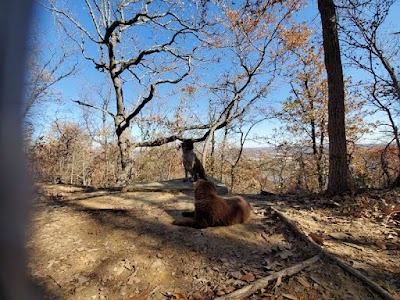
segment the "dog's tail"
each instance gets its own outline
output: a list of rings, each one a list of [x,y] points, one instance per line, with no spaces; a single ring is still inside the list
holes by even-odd
[[[203,166],[200,164],[199,171],[199,178],[206,180],[207,180],[205,171]]]
[[[205,170],[202,164],[198,158],[196,156],[196,169],[195,171],[197,175],[198,173],[199,178],[202,179],[207,180]]]

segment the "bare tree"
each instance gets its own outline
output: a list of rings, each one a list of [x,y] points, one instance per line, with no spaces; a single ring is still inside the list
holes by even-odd
[[[296,60],[289,72],[291,79],[290,83],[291,89],[291,96],[283,102],[283,108],[281,112],[277,113],[278,117],[284,120],[285,128],[297,137],[302,137],[305,133],[305,140],[300,143],[311,147],[315,170],[318,183],[318,191],[322,191],[325,187],[326,178],[324,169],[325,145],[327,132],[327,105],[328,101],[327,90],[327,80],[323,75],[325,71],[323,63],[320,58],[322,57],[322,47],[315,49],[307,40],[304,46],[299,52],[294,52]],[[302,159],[303,151],[300,146],[301,157]]]
[[[228,3],[215,7],[219,20],[206,20],[205,3],[200,5],[197,1],[182,3],[178,1],[135,1],[85,0],[86,12],[91,24],[87,26],[82,25],[87,23],[75,16],[69,7],[53,0],[48,0],[45,6],[54,14],[70,40],[74,41],[81,50],[83,57],[90,61],[96,69],[107,74],[113,84],[116,104],[116,113],[105,110],[108,115],[112,117],[120,151],[121,174],[119,180],[121,184],[129,182],[134,164],[133,147],[153,147],[178,140],[185,140],[190,132],[195,142],[209,140],[214,133],[248,111],[256,101],[266,94],[281,65],[279,59],[285,46],[279,43],[279,37],[286,32],[293,11],[300,8],[299,1],[273,2],[249,4],[243,4],[238,10],[230,9]],[[206,121],[201,118],[196,122],[189,122],[180,127],[175,120],[169,120],[169,115],[166,111],[157,133],[138,141],[132,141],[132,128],[140,126],[139,119],[144,120],[145,127],[152,120],[148,108],[165,90],[165,85],[176,85],[186,83],[194,69],[195,62],[214,63],[214,68],[210,71],[219,75],[214,86],[208,90],[214,94],[222,91],[226,95],[222,98],[215,97],[210,101],[218,107],[215,119]],[[78,100],[78,104],[102,110],[103,108]],[[211,23],[219,27],[218,36],[209,30]],[[214,72],[223,65],[228,66],[227,71]],[[198,77],[210,75],[199,72]],[[222,32],[230,32],[226,39]],[[223,56],[229,52],[229,61]],[[198,58],[199,53],[203,53],[202,60]],[[258,78],[267,75],[262,82]],[[125,87],[130,83],[131,90]],[[228,49],[225,53],[220,49]]]
[[[239,137],[239,144],[237,156],[234,160],[230,165],[230,186],[229,190],[232,192],[234,188],[236,169],[242,157],[245,142],[249,140],[249,135],[253,128],[258,124],[266,120],[269,117],[265,117],[257,119],[257,116],[249,120],[240,120],[238,126],[233,127],[235,132]]]
[[[398,66],[396,72],[396,65],[399,59],[400,49],[400,40],[393,27],[390,32],[384,29],[387,22],[387,18],[396,1],[394,0],[385,1],[371,0],[362,1],[358,0],[343,0],[342,6],[340,11],[343,21],[343,25],[340,30],[344,34],[343,43],[347,50],[343,52],[351,65],[364,71],[369,77],[362,83],[365,87],[366,96],[375,107],[386,116],[388,122],[382,122],[382,126],[389,128],[390,141],[387,146],[394,142],[398,150],[398,157],[400,160],[400,141],[398,127],[398,118],[400,114],[400,86],[398,74]],[[397,179],[393,181],[400,185],[400,170],[399,168]]]
[[[113,99],[113,89],[109,81],[105,84],[95,84],[84,87],[81,98],[84,99],[85,103],[93,105],[98,102],[100,103],[99,107],[102,110],[99,110],[100,116],[94,113],[90,107],[85,106],[81,106],[85,129],[93,142],[94,143],[100,145],[102,161],[104,163],[102,180],[103,186],[108,187],[115,183],[114,176],[114,170],[112,162],[115,161],[112,157],[113,145],[115,145],[115,141],[113,133],[111,121],[108,117],[107,112]],[[100,117],[101,122],[97,122]]]
[[[210,50],[219,51],[219,60],[224,61],[221,55],[227,57],[231,60],[227,65],[228,66],[210,89],[211,98],[210,103],[210,111],[215,107],[224,107],[219,113],[211,112],[212,126],[207,134],[203,150],[203,165],[206,165],[206,155],[209,145],[214,137],[214,132],[239,118],[243,120],[244,116],[254,111],[261,111],[267,106],[264,100],[263,109],[257,106],[258,101],[267,97],[278,77],[281,73],[285,65],[287,52],[301,44],[296,41],[303,38],[302,27],[295,27],[290,21],[293,13],[302,7],[303,1],[287,1],[283,3],[272,1],[258,2],[252,3],[247,1],[242,5],[235,8],[225,2],[222,10],[226,29],[223,34],[210,44]]]
[[[343,75],[337,27],[338,25],[335,5],[333,0],[318,0],[318,7],[321,17],[323,36],[323,42],[325,63],[328,79],[328,124],[329,146],[329,169],[328,192],[332,194],[342,193],[348,190],[348,173],[347,151],[345,127],[345,113],[344,88]]]
[[[291,133],[290,139],[296,139],[299,144],[303,144],[306,147],[298,147],[301,159],[308,161],[307,157],[311,158],[314,162],[304,169],[309,173],[305,176],[309,179],[316,179],[318,186],[317,190],[321,192],[326,188],[327,170],[327,156],[325,153],[327,149],[325,145],[328,135],[327,131],[328,111],[328,93],[325,67],[323,61],[323,52],[322,47],[314,47],[307,41],[302,49],[294,53],[296,58],[288,72],[290,78],[291,94],[283,103],[283,109],[277,112],[276,116],[284,121],[283,126],[287,132]],[[364,106],[366,101],[362,98],[352,88],[352,81],[350,76],[345,79],[345,90],[346,94],[345,105],[345,115],[347,144],[355,141],[364,133],[369,131],[369,124],[363,121],[366,112]],[[314,180],[307,180],[308,186],[315,190],[315,185],[311,184]]]
[[[128,182],[131,176],[134,161],[132,149],[137,145],[133,145],[131,134],[131,125],[142,111],[155,96],[158,89],[164,84],[177,84],[188,76],[191,66],[191,59],[198,44],[196,35],[203,25],[197,23],[191,14],[196,12],[196,6],[189,6],[187,16],[183,16],[182,4],[178,2],[160,1],[155,2],[149,1],[95,1],[85,0],[86,16],[91,24],[85,27],[86,22],[78,19],[69,7],[55,1],[49,0],[45,6],[55,14],[57,20],[70,40],[74,41],[81,50],[83,57],[90,61],[99,72],[106,72],[114,86],[116,113],[106,110],[107,114],[113,118],[120,154],[121,172],[119,178],[121,184]],[[168,139],[147,143],[150,145],[161,144],[178,138],[174,136]],[[125,82],[131,82],[133,91],[125,91]],[[78,100],[79,104],[103,110],[104,109]]]
[[[72,51],[65,48],[61,43],[57,49],[46,42],[43,37],[47,34],[42,32],[35,31],[30,38],[30,57],[26,93],[22,114],[24,119],[32,117],[32,110],[35,108],[48,101],[54,101],[57,97],[56,92],[53,88],[57,83],[70,76],[76,74],[78,70],[76,62],[71,62],[70,59],[72,56]],[[43,42],[38,43],[41,39]]]

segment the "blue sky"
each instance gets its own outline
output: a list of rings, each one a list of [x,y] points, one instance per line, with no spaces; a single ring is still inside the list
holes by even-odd
[[[81,110],[76,103],[73,103],[72,100],[82,99],[82,96],[89,87],[97,82],[104,82],[104,76],[94,69],[92,64],[79,58],[79,66],[80,72],[76,76],[68,78],[57,84],[56,88],[62,91],[63,105],[47,105],[48,122],[55,117],[62,119],[74,121],[79,121],[81,117]],[[48,29],[49,33],[46,37],[45,45],[57,45],[58,41],[58,34],[53,30],[55,25],[53,20],[50,14],[41,8],[38,8],[34,17],[34,23],[39,25],[39,28]],[[299,21],[306,21],[310,27],[319,30],[320,24],[320,19],[315,1],[310,1],[309,5],[296,15],[295,19]],[[253,134],[259,136],[272,135],[274,129],[280,125],[277,121],[268,120],[254,127]],[[288,97],[287,86],[283,85],[271,93],[269,97],[263,101],[269,104],[274,99],[284,100]],[[391,26],[398,26],[396,20],[396,16],[400,15],[400,4],[399,0],[395,5],[390,17],[389,23],[394,24]],[[352,70],[354,77],[363,77],[362,73]],[[248,142],[246,146],[258,146],[258,144],[253,142]],[[199,110],[205,109],[201,102],[198,102]],[[42,128],[46,127],[47,122],[41,122]],[[209,101],[205,100],[204,105]],[[78,1],[73,3],[77,5]]]

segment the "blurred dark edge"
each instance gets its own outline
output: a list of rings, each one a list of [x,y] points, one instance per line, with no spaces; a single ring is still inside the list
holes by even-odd
[[[27,299],[39,299],[29,282],[26,272],[27,264],[25,249],[26,228],[28,220],[31,196],[30,191],[31,185],[26,170],[25,158],[23,152],[21,108],[23,101],[25,82],[24,76],[26,71],[27,51],[27,40],[29,32],[32,10],[32,0],[13,0],[11,1],[1,1],[0,18],[1,43],[0,50],[0,120],[1,124],[0,165],[1,174],[0,183],[0,299],[22,300]]]

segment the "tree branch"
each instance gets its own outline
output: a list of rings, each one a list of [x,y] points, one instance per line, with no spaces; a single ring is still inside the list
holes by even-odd
[[[229,294],[219,297],[215,298],[215,300],[236,300],[243,299],[255,293],[260,289],[266,287],[272,281],[280,277],[284,277],[291,276],[300,272],[306,268],[314,264],[319,261],[322,255],[316,255],[307,260],[297,264],[290,267],[274,273],[266,277],[257,280],[251,284],[248,285]]]
[[[182,58],[182,56],[177,55],[166,49],[166,47],[172,45],[178,35],[183,34],[186,29],[182,29],[176,32],[175,32],[170,41],[161,45],[159,45],[152,47],[152,48],[141,51],[136,58],[130,59],[126,61],[119,61],[120,67],[118,71],[116,73],[117,77],[119,75],[128,68],[134,65],[138,65],[142,61],[145,56],[148,56],[152,54],[163,52],[168,52],[180,58]]]
[[[49,4],[50,2],[51,7],[50,7],[43,5],[42,6],[48,10],[64,16],[66,18],[73,24],[74,24],[76,28],[77,28],[83,33],[91,40],[96,43],[101,43],[101,40],[96,40],[85,28],[70,15],[64,11],[61,10],[57,8],[52,0],[48,0]]]
[[[96,106],[94,105],[83,102],[82,102],[79,100],[73,100],[73,102],[75,102],[80,105],[96,109],[97,110],[101,111],[109,115],[110,115],[114,120],[116,116],[114,114],[107,110]]]

